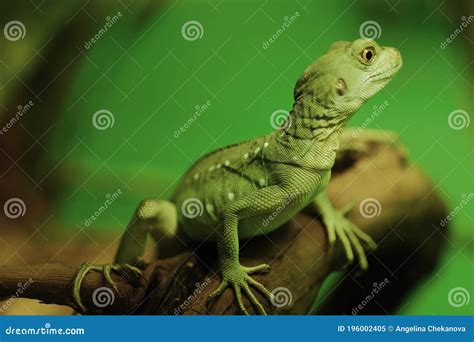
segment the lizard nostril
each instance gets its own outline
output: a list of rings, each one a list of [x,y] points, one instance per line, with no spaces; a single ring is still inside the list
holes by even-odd
[[[402,63],[402,58],[400,53],[397,49],[393,48],[390,48],[389,52],[391,56],[392,61],[392,65],[393,63],[394,67],[396,67],[400,66]]]

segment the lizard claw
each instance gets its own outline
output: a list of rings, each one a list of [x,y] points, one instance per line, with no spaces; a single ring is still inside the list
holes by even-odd
[[[109,263],[104,265],[95,265],[87,263],[83,263],[77,273],[72,285],[73,292],[73,296],[74,300],[82,312],[88,311],[82,302],[80,294],[80,289],[83,281],[88,272],[93,271],[103,272],[102,273],[107,283],[118,293],[118,288],[116,284],[111,277],[111,272],[114,271],[119,272],[123,272],[127,274],[131,273],[138,278],[142,276],[142,273],[140,269],[136,267],[129,264],[113,264]]]
[[[218,288],[209,295],[208,299],[212,299],[220,295],[227,287],[231,286],[233,288],[240,310],[246,315],[250,315],[244,304],[243,300],[242,291],[243,291],[250,301],[257,309],[260,314],[265,315],[267,314],[263,306],[255,296],[250,287],[250,284],[257,289],[266,297],[271,301],[273,297],[272,293],[266,289],[263,285],[248,275],[257,272],[268,271],[270,270],[270,266],[266,264],[262,264],[254,267],[245,267],[239,264],[236,266],[228,266],[223,269],[222,274],[223,279]]]

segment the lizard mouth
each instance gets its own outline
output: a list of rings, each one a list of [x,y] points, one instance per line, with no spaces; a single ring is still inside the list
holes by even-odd
[[[402,63],[398,62],[393,64],[391,63],[385,66],[381,67],[381,70],[377,73],[373,75],[370,76],[367,80],[368,82],[372,82],[376,83],[381,82],[386,82],[392,79],[397,72],[398,72],[401,67]]]

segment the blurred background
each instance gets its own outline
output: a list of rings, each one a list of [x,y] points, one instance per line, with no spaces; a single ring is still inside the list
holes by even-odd
[[[452,225],[438,269],[420,284],[397,314],[466,314],[474,312],[472,301],[459,307],[449,304],[448,294],[453,288],[462,287],[469,296],[474,293],[473,259],[474,181],[473,137],[474,83],[474,6],[471,1],[417,0],[364,1],[360,0],[234,1],[213,0],[113,1],[58,1],[20,0],[0,4],[0,141],[0,264],[31,265],[37,263],[61,262],[76,266],[84,261],[103,263],[112,261],[121,234],[140,200],[147,197],[167,198],[188,166],[201,155],[220,146],[260,136],[272,130],[270,116],[274,111],[291,109],[295,82],[306,66],[325,52],[334,41],[358,39],[361,35],[376,38],[380,44],[398,47],[404,59],[404,67],[390,85],[363,107],[350,122],[350,126],[392,130],[399,133],[413,163],[422,167],[432,180],[454,214],[448,223]],[[32,300],[13,300],[1,314],[70,314],[71,309],[44,305]],[[326,286],[320,297],[330,294],[331,286]]]

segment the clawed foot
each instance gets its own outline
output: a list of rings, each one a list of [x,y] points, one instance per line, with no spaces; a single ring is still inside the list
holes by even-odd
[[[73,297],[78,307],[83,311],[87,310],[83,304],[80,295],[80,290],[82,282],[88,272],[95,271],[102,272],[104,277],[109,285],[118,293],[118,289],[116,283],[112,280],[111,276],[111,272],[114,271],[123,273],[127,274],[132,273],[132,275],[138,278],[141,277],[142,274],[140,269],[134,266],[127,264],[116,264],[94,265],[86,263],[83,263],[80,268],[74,280],[73,285]]]
[[[209,295],[209,300],[219,295],[228,287],[232,287],[236,296],[238,304],[243,313],[249,316],[249,314],[243,303],[242,290],[247,295],[251,302],[258,310],[263,315],[267,315],[262,305],[257,299],[253,293],[249,285],[251,285],[257,289],[266,297],[271,301],[273,297],[272,293],[266,289],[263,285],[253,279],[249,274],[260,272],[265,272],[270,270],[270,266],[266,264],[262,264],[254,267],[247,267],[237,264],[236,265],[223,267],[222,272],[222,281],[217,289]]]
[[[329,214],[323,215],[323,221],[327,229],[329,244],[333,245],[338,237],[340,239],[345,251],[347,258],[351,264],[354,260],[354,249],[359,261],[360,268],[365,271],[368,267],[368,263],[363,244],[370,250],[374,250],[377,246],[373,239],[344,216],[352,209],[354,203],[351,203],[340,210],[335,209]]]

